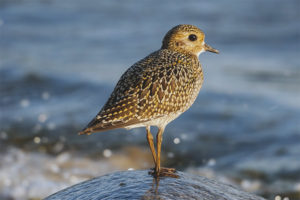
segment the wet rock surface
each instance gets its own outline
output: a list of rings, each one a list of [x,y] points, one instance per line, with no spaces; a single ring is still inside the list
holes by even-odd
[[[67,199],[69,200],[74,199],[142,199],[146,200],[149,199],[190,199],[213,200],[263,200],[263,198],[244,192],[233,186],[218,182],[204,177],[192,175],[181,172],[176,172],[180,177],[178,178],[162,177],[157,180],[152,177],[146,170],[141,171],[126,171],[118,172],[99,177],[83,182],[60,191],[46,198],[46,200]]]

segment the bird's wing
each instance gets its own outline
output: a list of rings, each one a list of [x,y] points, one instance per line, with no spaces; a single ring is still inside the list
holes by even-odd
[[[138,95],[141,91],[144,80],[143,77],[144,72],[148,65],[152,65],[151,64],[155,58],[155,52],[138,62],[132,66],[122,75],[110,97],[102,109],[83,131],[78,134],[90,134],[94,132],[99,132],[113,129],[120,128],[143,122],[148,121],[147,119],[141,119],[137,117],[138,109],[139,99]]]

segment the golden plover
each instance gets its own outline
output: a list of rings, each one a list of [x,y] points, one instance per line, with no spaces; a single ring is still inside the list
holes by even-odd
[[[146,127],[147,135],[147,140],[150,147],[155,165],[153,174],[157,176],[171,175],[176,170],[160,167],[160,161],[162,137],[166,125],[176,118],[193,104],[198,94],[203,82],[203,74],[201,65],[198,59],[199,54],[205,51],[209,51],[215,53],[219,51],[211,47],[204,42],[205,35],[202,30],[192,25],[178,25],[171,29],[165,36],[163,40],[161,49],[152,53],[129,68],[121,77],[107,102],[96,116],[80,134],[89,134],[119,128],[124,128],[129,129],[139,127]],[[150,131],[151,126],[158,126],[158,132],[156,138],[156,151],[153,141],[153,137]]]

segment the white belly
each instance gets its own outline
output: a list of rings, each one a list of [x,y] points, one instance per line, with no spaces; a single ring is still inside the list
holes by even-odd
[[[134,128],[150,126],[154,126],[163,128],[169,123],[178,117],[182,112],[178,112],[176,113],[172,113],[166,116],[163,116],[149,121],[132,125],[123,128],[129,129],[127,130]]]

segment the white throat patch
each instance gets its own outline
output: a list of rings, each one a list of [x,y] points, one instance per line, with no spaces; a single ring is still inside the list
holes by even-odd
[[[199,57],[200,54],[206,51],[203,49],[201,51],[197,53],[197,57]]]
[[[197,53],[197,57],[199,57],[200,54],[204,52],[205,52],[205,47],[204,49],[205,42],[203,40],[202,44],[203,48],[200,52]]]

